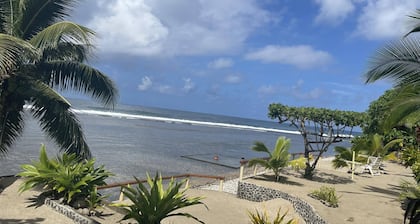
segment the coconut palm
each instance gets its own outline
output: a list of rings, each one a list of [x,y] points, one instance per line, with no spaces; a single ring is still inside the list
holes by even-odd
[[[264,152],[268,154],[268,158],[259,158],[251,159],[248,164],[251,166],[259,165],[273,171],[276,179],[278,182],[281,169],[288,165],[290,155],[288,151],[290,147],[290,139],[283,137],[278,137],[274,150],[272,152],[266,147],[264,143],[258,141],[254,143],[252,150],[259,152]]]
[[[7,55],[5,51],[0,52],[2,58],[7,57],[12,60],[1,62],[0,89],[0,153],[4,155],[22,132],[24,125],[24,104],[30,104],[29,112],[39,121],[41,127],[65,152],[74,153],[85,159],[91,156],[78,120],[70,109],[71,104],[56,91],[72,90],[90,96],[106,106],[111,106],[116,102],[117,91],[112,81],[104,74],[98,70],[86,64],[87,58],[92,49],[91,40],[94,35],[93,31],[75,23],[63,20],[68,14],[77,0],[41,0],[35,1],[11,0],[9,1],[0,1],[0,30],[2,34],[0,38],[0,50],[1,50],[4,37],[13,37],[15,44],[20,44],[27,48],[32,48],[36,51],[20,51],[20,55]]]
[[[378,51],[376,55],[371,62],[368,71],[365,75],[366,83],[371,83],[381,79],[390,79],[394,81],[396,88],[400,88],[402,99],[401,97],[394,100],[394,104],[389,117],[386,122],[385,128],[390,128],[408,119],[415,123],[420,122],[420,116],[412,116],[420,108],[420,94],[418,86],[420,85],[420,64],[419,60],[420,56],[420,40],[413,37],[408,37],[394,43],[389,44]],[[420,10],[418,10],[410,17],[414,23],[411,30],[405,35],[406,37],[411,34],[420,31]]]

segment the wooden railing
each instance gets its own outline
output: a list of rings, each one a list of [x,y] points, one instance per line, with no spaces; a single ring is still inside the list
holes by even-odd
[[[225,178],[224,176],[203,175],[201,174],[183,174],[179,175],[169,176],[162,177],[162,180],[176,179],[181,178],[186,178],[187,180],[185,183],[185,188],[188,188],[190,183],[190,178],[193,177],[198,178],[215,179],[219,180],[219,191],[223,191],[223,185]],[[121,188],[120,190],[119,201],[123,201],[124,200],[124,196],[122,191],[122,187],[140,183],[144,183],[147,182],[147,179],[141,179],[137,180],[133,180],[122,182],[113,183],[102,186],[98,186],[97,189],[99,190],[103,189],[107,189],[119,187]]]

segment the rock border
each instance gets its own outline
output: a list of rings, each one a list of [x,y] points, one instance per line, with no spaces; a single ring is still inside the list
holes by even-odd
[[[269,188],[264,187],[254,184],[240,181],[238,184],[237,197],[243,199],[251,201],[260,202],[280,198],[284,199],[292,203],[293,207],[298,214],[303,218],[306,223],[311,224],[327,224],[328,222],[321,218],[321,217],[310,204],[303,200],[297,197],[290,195],[287,193],[276,190]]]
[[[57,212],[62,214],[71,219],[76,223],[79,224],[98,224],[100,223],[96,221],[82,215],[77,212],[72,208],[69,206],[61,204],[58,202],[49,198],[46,198],[44,202],[45,205],[51,208]]]

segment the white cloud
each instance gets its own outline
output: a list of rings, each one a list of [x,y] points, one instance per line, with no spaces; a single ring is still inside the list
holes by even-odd
[[[98,47],[105,52],[120,53],[127,53],[139,55],[151,55],[156,54],[162,51],[162,44],[169,34],[169,30],[162,23],[152,12],[150,7],[146,5],[143,0],[119,0],[115,1],[99,1],[98,4],[99,7],[98,12],[88,24],[88,26],[97,32],[99,36],[99,40]]]
[[[233,64],[234,63],[232,59],[228,58],[219,58],[213,61],[208,64],[208,67],[215,69],[219,69],[231,67]]]
[[[355,10],[355,6],[352,1],[353,0],[315,0],[316,1],[314,2],[320,6],[319,13],[315,19],[316,24],[317,23],[327,23],[333,25],[337,25],[340,23]]]
[[[138,85],[138,89],[141,91],[145,91],[149,89],[152,85],[153,84],[151,79],[149,78],[151,77],[146,76],[142,78],[142,82]]]
[[[242,77],[240,75],[230,74],[231,75],[227,75],[224,80],[226,83],[235,84],[240,83],[242,81]]]
[[[267,63],[276,63],[292,65],[302,69],[307,69],[311,68],[325,65],[329,63],[333,58],[327,52],[313,49],[312,47],[307,45],[286,46],[269,45],[263,48],[247,54],[245,58],[249,60],[256,60],[261,61]]]
[[[420,7],[420,1],[416,0],[371,0],[362,8],[362,13],[358,19],[355,34],[372,40],[395,38],[403,36],[408,30],[408,15],[412,14],[415,9]]]
[[[195,88],[195,83],[190,79],[192,78],[185,78],[184,81],[183,91],[187,93],[188,93],[194,90]]]
[[[91,11],[96,14],[88,24],[101,38],[99,42],[99,48],[106,52],[128,53],[136,55],[202,55],[224,53],[231,53],[241,48],[243,43],[255,29],[270,21],[270,14],[265,10],[260,8],[255,0],[214,0],[210,1],[202,0],[153,1],[149,0],[103,0],[97,2],[97,8]]]

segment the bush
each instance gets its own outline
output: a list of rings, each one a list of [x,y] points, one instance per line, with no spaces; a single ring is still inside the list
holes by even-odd
[[[128,186],[123,186],[123,194],[133,203],[129,205],[123,204],[114,204],[114,206],[122,207],[127,213],[122,220],[135,219],[138,223],[157,224],[161,222],[164,219],[171,216],[183,216],[194,219],[201,223],[205,223],[188,213],[171,213],[178,209],[194,205],[201,204],[202,197],[192,197],[190,198],[186,197],[185,193],[187,189],[179,190],[186,180],[175,183],[174,179],[171,179],[166,191],[162,183],[162,177],[156,173],[155,179],[151,179],[149,175],[147,175],[147,181],[150,188],[150,192],[136,177],[138,184],[135,188]]]
[[[266,211],[265,211],[262,213],[257,210],[253,213],[249,211],[248,210],[248,215],[250,219],[252,224],[296,224],[298,223],[298,219],[292,219],[286,220],[287,210],[282,216],[281,214],[281,210],[279,207],[279,209],[276,216],[272,222],[270,222],[269,218]]]
[[[336,194],[335,188],[333,187],[321,186],[319,190],[315,190],[310,193],[309,196],[319,200],[325,204],[330,207],[338,207],[339,199],[339,198]]]
[[[111,173],[105,170],[103,166],[94,169],[95,160],[93,159],[80,161],[76,154],[64,154],[56,159],[49,159],[47,155],[45,146],[42,144],[40,151],[39,161],[28,164],[22,165],[23,171],[18,174],[18,176],[25,177],[24,181],[20,187],[18,192],[23,192],[38,186],[40,186],[47,190],[47,193],[57,198],[63,198],[65,203],[70,204],[77,201],[86,203],[86,199],[90,200],[90,202],[99,201],[92,198],[92,192],[98,186],[106,185],[105,179],[112,175]],[[96,205],[90,205],[90,207],[94,207]]]

